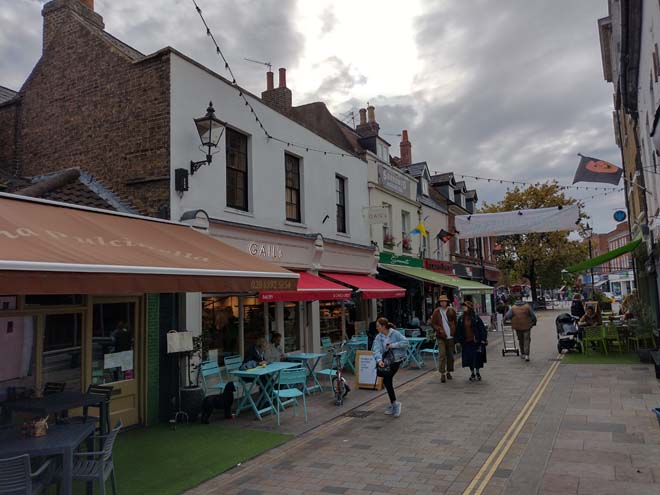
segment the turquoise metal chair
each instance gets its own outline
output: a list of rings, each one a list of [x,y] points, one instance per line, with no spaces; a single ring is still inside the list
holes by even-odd
[[[280,425],[280,408],[282,409],[289,404],[294,404],[294,416],[297,414],[298,398],[302,398],[303,404],[305,423],[307,423],[307,417],[306,400],[304,390],[307,380],[307,371],[303,368],[297,368],[293,369],[287,369],[280,371],[278,379],[278,385],[274,393],[278,403],[276,408],[278,428]],[[297,386],[301,386],[300,390]]]
[[[438,342],[436,338],[435,343],[433,348],[422,349],[420,352],[424,358],[427,355],[431,355],[434,361],[436,369],[438,368],[439,362],[438,364],[439,355]]]
[[[206,395],[212,395],[223,392],[226,384],[223,378],[220,368],[216,362],[207,361],[201,363],[199,369],[198,374],[199,380]]]
[[[233,356],[229,356],[224,358],[224,372],[225,370],[226,381],[231,381],[233,376],[232,376],[231,372],[239,369],[244,359],[239,355],[235,355]]]

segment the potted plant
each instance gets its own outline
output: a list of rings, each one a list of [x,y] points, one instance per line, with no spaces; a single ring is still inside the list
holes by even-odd
[[[383,243],[385,247],[389,248],[393,248],[395,244],[395,240],[394,236],[390,233],[385,233],[383,239]]]
[[[407,252],[411,252],[412,250],[412,241],[410,237],[407,236],[402,239],[402,246],[403,250]]]

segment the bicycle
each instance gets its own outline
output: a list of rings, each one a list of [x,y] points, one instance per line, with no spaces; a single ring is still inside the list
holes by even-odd
[[[332,368],[336,370],[336,374],[332,379],[332,385],[334,396],[334,402],[336,406],[342,406],[345,396],[350,392],[350,388],[346,382],[345,378],[343,376],[343,364],[342,366],[343,357],[346,353],[346,351],[337,351],[333,349],[332,359],[336,361],[336,365]]]

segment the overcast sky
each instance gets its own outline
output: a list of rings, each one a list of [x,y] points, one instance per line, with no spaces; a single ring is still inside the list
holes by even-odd
[[[297,0],[197,0],[235,71],[239,84],[259,95],[265,86],[265,67],[242,60],[246,57],[273,63],[274,70],[285,66],[295,105],[321,100],[350,123],[350,112],[372,102],[384,138],[393,144],[392,154],[398,155],[399,132],[408,128],[415,161],[426,160],[433,171],[531,181],[553,178],[570,185],[578,160],[578,152],[621,164],[620,153],[614,142],[612,119],[612,86],[603,80],[596,19],[607,15],[607,0],[417,0],[399,1]],[[95,8],[104,18],[107,31],[146,54],[169,44],[220,73],[224,73],[190,0],[95,0]],[[0,0],[0,84],[18,90],[40,55],[42,0]],[[586,210],[599,233],[615,226],[612,216],[615,209],[624,207],[623,193],[588,200]],[[480,199],[493,202],[503,198],[505,186],[466,178],[468,187],[477,189]],[[595,193],[575,191],[574,196],[582,199]]]

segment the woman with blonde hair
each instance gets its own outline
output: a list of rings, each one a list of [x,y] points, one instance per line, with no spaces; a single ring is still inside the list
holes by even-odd
[[[372,350],[377,366],[383,369],[389,366],[389,372],[385,373],[383,377],[383,382],[388,394],[390,402],[390,406],[386,409],[385,414],[399,417],[401,413],[401,403],[397,401],[393,384],[393,377],[399,369],[401,362],[406,358],[406,349],[408,346],[408,341],[401,333],[394,329],[394,326],[386,318],[382,317],[376,321],[376,328],[378,333],[373,342]]]

